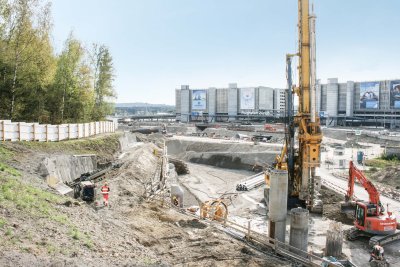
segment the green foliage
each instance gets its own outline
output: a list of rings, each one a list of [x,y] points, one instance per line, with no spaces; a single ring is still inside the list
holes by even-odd
[[[98,60],[92,61],[91,53],[76,39],[71,34],[66,41],[64,49],[59,55],[55,54],[50,40],[51,32],[51,13],[49,0],[0,0],[0,118],[31,122],[52,123],[77,122],[84,122],[102,119],[112,112],[112,106],[106,101],[115,95],[112,83],[114,77],[112,63],[112,58],[108,49],[101,45],[98,51]]]
[[[108,48],[103,45],[100,46],[96,44],[93,45],[92,61],[94,76],[94,81],[95,103],[92,116],[95,120],[99,120],[103,119],[106,115],[112,113],[114,108],[112,104],[107,101],[110,100],[116,96],[112,83],[114,78],[114,69],[111,55]]]
[[[82,234],[77,228],[73,228],[71,229],[70,229],[69,233],[71,237],[75,240],[80,240],[82,238]]]
[[[391,157],[387,157],[383,156],[382,157],[373,159],[370,159],[365,161],[365,165],[371,167],[378,169],[386,168],[387,167],[399,164],[400,162],[400,160],[395,156]]]

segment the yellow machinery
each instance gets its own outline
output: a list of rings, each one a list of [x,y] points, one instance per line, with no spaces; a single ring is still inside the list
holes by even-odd
[[[212,200],[206,201],[201,205],[200,210],[200,218],[204,219],[209,218],[207,219],[215,220],[220,222],[226,220],[228,214],[228,210],[227,205],[223,202],[224,198],[220,198]]]
[[[310,28],[314,31],[315,16],[309,14],[309,0],[298,0],[298,13],[299,51],[295,54],[289,54],[286,56],[287,64],[287,80],[288,84],[287,97],[285,140],[284,146],[280,155],[277,155],[275,169],[288,170],[289,180],[288,198],[294,197],[303,201],[308,205],[312,205],[312,187],[315,174],[315,169],[320,166],[320,147],[322,136],[319,118],[315,108],[316,103],[315,98],[315,40],[311,33]],[[294,56],[299,56],[299,86],[292,86],[292,78],[291,61]],[[293,96],[295,93],[298,97],[298,109],[297,114],[294,114],[293,105]],[[269,184],[269,175],[266,173],[266,183]],[[297,144],[295,149],[295,131],[297,134]]]

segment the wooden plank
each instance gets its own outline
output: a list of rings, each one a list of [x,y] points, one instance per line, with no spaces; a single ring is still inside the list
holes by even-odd
[[[6,133],[5,130],[5,122],[3,119],[2,124],[2,128],[3,134],[2,138],[4,142],[5,140]]]
[[[21,126],[20,122],[17,123],[18,127],[18,140],[21,141]]]
[[[36,127],[35,123],[32,124],[33,130],[33,141],[37,140],[36,139]]]
[[[46,142],[48,142],[48,124],[46,124]]]

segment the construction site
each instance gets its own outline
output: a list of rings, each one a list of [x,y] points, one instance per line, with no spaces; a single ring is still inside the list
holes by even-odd
[[[298,0],[298,51],[287,51],[286,66],[287,88],[279,90],[276,102],[282,101],[279,94],[284,91],[284,108],[279,109],[280,122],[249,122],[236,110],[217,119],[199,120],[199,113],[192,114],[193,107],[181,105],[177,121],[122,118],[83,124],[43,125],[0,120],[0,257],[0,266],[272,266],[349,267],[378,266],[400,266],[400,135],[394,126],[388,131],[385,124],[346,127],[337,113],[323,120],[327,126],[321,126],[319,97],[324,87],[325,106],[331,107],[326,99],[331,86],[318,85],[316,74],[315,16],[308,0]],[[184,87],[177,98],[191,99],[189,89]],[[259,87],[256,95],[275,95]],[[203,96],[196,100],[200,107],[206,107]],[[275,107],[271,98],[267,106]],[[292,66],[295,57],[299,66]],[[293,72],[297,73],[298,80],[293,79]]]

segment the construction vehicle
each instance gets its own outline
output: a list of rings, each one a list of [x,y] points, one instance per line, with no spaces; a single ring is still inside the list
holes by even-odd
[[[220,222],[226,220],[228,213],[228,208],[226,204],[224,202],[224,198],[217,198],[219,199],[215,199],[206,201],[201,205],[200,210],[200,218],[203,219],[208,219],[215,220]]]
[[[322,140],[322,136],[319,117],[316,111],[316,87],[315,56],[315,16],[309,13],[309,0],[298,0],[298,6],[299,20],[298,24],[299,40],[299,51],[295,54],[286,54],[287,76],[287,91],[285,131],[285,141],[281,154],[276,156],[275,168],[281,170],[287,170],[289,175],[288,202],[289,206],[300,203],[312,208],[314,196],[313,187],[316,168],[320,166],[320,145]],[[293,86],[292,81],[292,57],[299,56],[299,86]],[[294,114],[294,93],[298,96],[299,101],[297,114]],[[267,171],[265,177],[267,187],[269,184],[269,174]],[[297,145],[295,148],[295,133],[297,131]]]
[[[276,132],[277,131],[276,128],[275,129],[272,125],[268,124],[265,124],[264,126],[264,130],[267,132]]]
[[[81,174],[80,177],[71,182],[66,184],[73,189],[74,198],[80,198],[85,201],[90,202],[94,201],[96,194],[96,183],[102,181],[105,177],[106,173],[113,169],[119,168],[123,163],[116,163],[111,166],[105,169]]]
[[[376,188],[354,164],[351,160],[349,166],[348,188],[345,197],[345,202],[341,204],[341,210],[346,213],[353,212],[354,216],[354,227],[347,231],[346,234],[347,239],[351,241],[363,236],[366,237],[371,237],[369,243],[372,247],[377,244],[382,245],[387,244],[400,239],[400,232],[396,232],[397,224],[396,218],[390,211],[386,211],[380,200],[380,194]],[[369,201],[354,200],[354,185],[356,179],[364,188],[368,193],[369,197]]]

